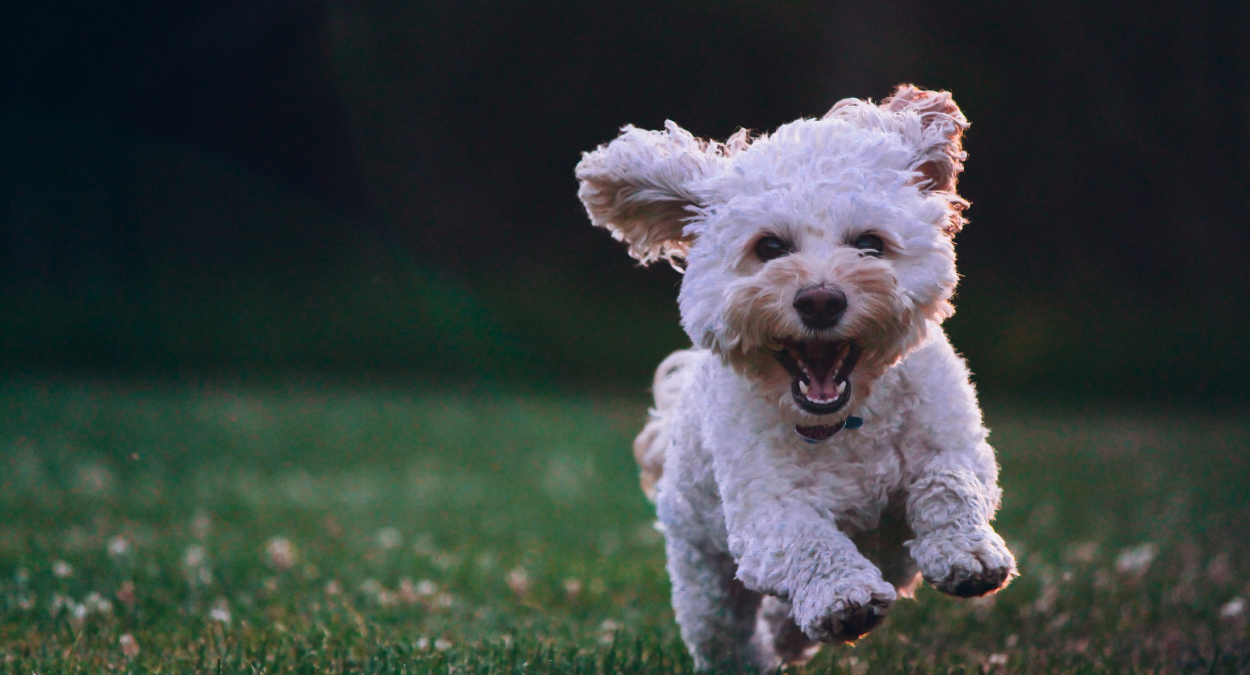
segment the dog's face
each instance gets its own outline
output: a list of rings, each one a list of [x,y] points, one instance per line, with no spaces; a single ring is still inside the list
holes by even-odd
[[[643,132],[629,127],[615,142],[587,154],[578,168],[582,197],[594,221],[629,243],[633,255],[646,263],[662,257],[686,259],[686,274],[679,297],[683,325],[693,342],[720,355],[797,425],[831,425],[843,420],[882,374],[924,339],[930,326],[947,318],[957,277],[951,237],[963,223],[960,213],[967,204],[954,193],[955,178],[961,167],[960,133],[968,125],[948,95],[903,87],[880,105],[854,100],[842,101],[824,119],[796,121],[752,142],[742,133],[723,144],[702,142],[670,123],[665,132]]]

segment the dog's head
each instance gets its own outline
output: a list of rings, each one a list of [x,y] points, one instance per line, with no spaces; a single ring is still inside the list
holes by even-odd
[[[594,222],[628,244],[630,254],[645,264],[664,258],[686,270],[679,298],[683,326],[695,344],[713,350],[798,424],[830,425],[848,416],[852,401],[863,401],[875,380],[923,341],[931,328],[953,313],[949,301],[957,281],[952,236],[963,226],[966,203],[954,190],[962,165],[961,134],[968,124],[949,94],[904,85],[879,104],[853,99],[841,101],[821,119],[801,119],[753,140],[744,130],[723,143],[703,141],[669,121],[664,131],[645,131],[627,126],[616,140],[585,155],[577,169],[581,198]]]

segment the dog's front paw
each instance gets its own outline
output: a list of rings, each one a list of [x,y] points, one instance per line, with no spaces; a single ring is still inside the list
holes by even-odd
[[[1002,538],[990,528],[986,527],[970,531],[946,532],[925,537],[911,543],[911,552],[927,582],[943,593],[962,598],[979,597],[999,590],[1017,575],[1015,560]]]
[[[809,612],[807,617],[796,617],[804,633],[811,639],[823,642],[853,642],[876,627],[884,620],[897,596],[893,586],[878,579],[851,586],[842,583],[830,597]],[[816,604],[808,601],[809,606]]]

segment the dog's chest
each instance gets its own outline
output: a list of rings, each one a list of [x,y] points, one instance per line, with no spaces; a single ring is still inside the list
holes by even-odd
[[[747,417],[726,422],[711,434],[717,447],[714,453],[723,466],[722,477],[733,480],[745,492],[758,491],[780,496],[783,502],[811,508],[838,522],[839,526],[849,531],[864,531],[876,528],[882,513],[900,490],[903,480],[903,467],[892,436],[884,429],[843,430],[829,440],[815,444],[807,444],[790,429],[761,428],[750,425]],[[759,497],[743,494],[749,502]]]
[[[776,454],[774,466],[779,473],[785,474],[796,495],[806,502],[828,512],[845,530],[860,531],[875,529],[892,496],[900,492],[903,479],[903,468],[898,454],[888,440],[850,430],[845,430],[830,440],[817,444],[789,445]]]

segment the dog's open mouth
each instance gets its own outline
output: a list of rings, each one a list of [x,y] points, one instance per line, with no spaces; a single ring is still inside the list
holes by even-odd
[[[826,415],[840,411],[851,398],[851,385],[849,377],[862,351],[860,347],[848,341],[802,341],[784,340],[781,349],[773,350],[777,360],[793,378],[791,390],[794,400],[800,408],[811,414]]]

